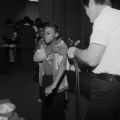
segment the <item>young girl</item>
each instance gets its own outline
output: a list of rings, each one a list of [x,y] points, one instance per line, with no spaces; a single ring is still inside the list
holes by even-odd
[[[45,45],[41,45],[41,49],[37,50],[34,56],[34,61],[39,61],[39,68],[40,68],[39,72],[39,76],[40,84],[42,87],[44,92],[42,102],[42,120],[65,120],[65,106],[66,101],[65,100],[66,91],[68,88],[67,78],[65,73],[66,67],[67,65],[68,67],[67,57],[66,50],[67,52],[67,47],[63,40],[60,38],[59,37],[59,29],[57,25],[55,24],[47,24],[44,29],[44,35]],[[50,100],[48,96],[56,89],[58,91],[53,96],[52,95]],[[59,88],[57,89],[55,88]]]

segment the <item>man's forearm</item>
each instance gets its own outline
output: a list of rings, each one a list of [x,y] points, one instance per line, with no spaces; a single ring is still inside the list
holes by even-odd
[[[89,59],[87,53],[88,55],[87,49],[85,50],[77,49],[74,56],[80,63],[85,64],[89,64]]]

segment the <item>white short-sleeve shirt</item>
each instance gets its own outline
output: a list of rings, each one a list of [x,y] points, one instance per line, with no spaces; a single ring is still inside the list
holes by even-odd
[[[101,12],[99,16],[98,16],[94,22],[93,27],[93,31],[90,38],[90,44],[94,43],[106,46],[106,48],[105,52],[102,57],[101,61],[96,67],[93,71],[95,73],[104,73],[115,74],[120,75],[120,11],[110,7],[111,6],[106,6]]]

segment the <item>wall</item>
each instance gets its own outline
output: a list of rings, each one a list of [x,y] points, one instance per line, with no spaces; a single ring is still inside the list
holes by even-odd
[[[61,30],[62,34],[66,40],[67,34],[67,0],[54,0],[54,8],[53,13],[54,17],[52,18],[54,18],[54,22],[58,25],[59,25],[59,26]]]
[[[57,23],[62,30],[63,31],[63,35],[67,41],[70,36],[73,40],[81,39],[81,48],[85,48],[88,46],[90,34],[91,34],[91,30],[92,26],[89,21],[88,17],[86,15],[80,0],[40,0],[38,3],[28,2],[28,0],[0,0],[0,25],[1,27],[3,23],[6,18],[9,17],[13,18],[14,20],[15,21],[21,18],[26,15],[30,16],[33,20],[37,17],[41,17],[43,21],[48,21]],[[118,0],[113,0],[114,5],[112,6],[119,9],[120,9],[120,1]],[[1,34],[0,36],[1,38]]]
[[[54,17],[53,13],[54,7],[53,8],[54,4],[54,0],[40,0],[39,3],[39,16],[43,19],[41,20],[53,22],[53,15]]]
[[[26,4],[25,15],[28,16],[33,20],[35,20],[38,16],[39,18],[39,3],[37,2],[27,2]]]
[[[80,5],[81,7],[80,0],[67,0],[67,29],[68,37],[71,37],[73,39],[80,39],[81,34],[80,29],[81,31],[81,10]]]
[[[89,37],[91,31],[91,24],[90,24],[88,19],[85,13],[82,8],[82,5],[80,0],[40,0],[39,14],[43,20],[47,21],[51,21],[57,23],[62,30],[63,32],[63,37],[64,35],[66,42],[70,36],[72,38],[70,39],[76,40],[80,39],[81,41],[82,48],[84,48],[88,45],[89,41]],[[89,36],[88,37],[84,37],[87,36]],[[83,40],[84,39],[86,40]]]
[[[29,0],[11,0],[13,1],[9,0],[0,0],[0,28],[1,28],[2,28],[3,24],[4,26],[4,21],[8,18],[12,18],[14,22],[15,22],[20,19],[21,19],[25,16],[30,16],[32,20],[33,18],[33,20],[37,17],[39,17],[39,3],[29,2],[27,1]],[[2,44],[3,43],[1,30],[2,29],[0,29],[0,44]]]
[[[67,3],[66,5],[67,0],[40,0],[39,4],[40,4],[39,10],[39,14],[40,16],[43,20],[44,21],[49,21],[55,23],[61,28],[63,36],[66,36],[66,30],[67,26],[66,22],[68,21],[66,21],[67,17],[66,15],[67,9],[66,11],[67,7]]]
[[[9,17],[11,17],[14,21],[18,20],[22,18],[26,15],[30,16],[33,20],[37,17],[41,17],[43,21],[48,21],[57,23],[59,25],[63,32],[64,35],[67,41],[70,36],[73,40],[81,39],[82,48],[84,48],[88,45],[89,41],[89,37],[91,32],[91,25],[89,22],[89,20],[86,15],[80,0],[39,0],[39,2],[37,3],[32,2],[28,2],[28,0],[0,0],[0,27],[2,26],[5,19]],[[115,7],[120,8],[119,0],[113,0],[114,4]],[[1,37],[1,31],[0,33],[0,39]],[[1,44],[1,39],[0,42]]]
[[[18,16],[20,13],[21,12],[25,9],[26,5],[26,0],[11,0],[13,1],[9,0],[0,0],[0,11],[2,11],[2,15],[1,14],[0,16],[2,16],[2,17],[3,20],[7,18],[7,17],[11,17],[11,18],[15,19],[15,16]]]
[[[26,4],[26,0],[11,0],[13,1],[9,0],[0,0],[0,44],[4,43],[3,42],[2,38],[1,29],[3,25],[5,20],[7,19],[5,18],[12,18],[14,22],[19,19],[25,15]]]

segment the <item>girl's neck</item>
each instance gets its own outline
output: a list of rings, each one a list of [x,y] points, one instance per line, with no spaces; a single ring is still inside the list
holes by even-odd
[[[62,40],[60,38],[56,39],[58,38],[55,39],[47,45],[53,45],[57,44]]]
[[[58,44],[61,40],[61,38],[57,38],[54,42],[56,44]]]

